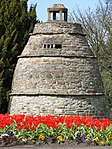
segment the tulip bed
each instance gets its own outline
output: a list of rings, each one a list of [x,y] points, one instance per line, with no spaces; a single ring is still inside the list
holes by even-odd
[[[15,115],[4,114],[0,114],[0,145],[9,145],[30,144],[34,144],[38,145],[45,144],[64,144],[68,143],[69,144],[71,143],[75,145],[85,144],[86,145],[112,145],[112,122],[106,118],[104,118],[98,119],[91,116],[59,116],[53,117],[52,115],[42,116],[34,116],[21,114]]]

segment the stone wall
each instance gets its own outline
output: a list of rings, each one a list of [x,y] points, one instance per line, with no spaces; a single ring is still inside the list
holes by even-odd
[[[29,58],[20,58],[18,61],[14,76],[14,78],[12,86],[12,93],[17,94],[42,94],[71,95],[93,95],[102,94],[103,92],[103,86],[101,82],[101,77],[98,70],[98,66],[95,58],[76,58],[52,57],[42,57],[38,58],[38,57],[31,58],[27,57]]]
[[[86,56],[93,57],[93,54],[88,46],[85,36],[80,35],[76,34],[75,35],[63,34],[43,35],[37,34],[39,35],[32,35],[29,39],[29,41],[25,47],[24,51],[22,52],[21,57],[26,56],[44,56],[83,56],[81,57]],[[44,45],[48,45],[47,44],[51,45],[51,44],[55,45],[56,44],[61,44],[62,46],[62,48],[57,48],[57,49],[53,47],[54,48],[44,48]]]
[[[34,28],[33,34],[63,34],[67,33],[67,34],[71,33],[72,34],[76,33],[77,34],[83,34],[81,25],[77,23],[72,24],[74,23],[65,23],[67,22],[62,23],[61,21],[61,23],[57,22],[59,23],[55,22],[51,23],[53,22],[46,22],[44,23],[37,23]]]
[[[36,95],[38,96],[14,96],[12,101],[12,105],[10,111],[11,113],[16,114],[20,113],[36,115],[44,115],[51,114],[55,116],[58,115],[91,115],[97,117],[108,117],[107,107],[106,106],[107,104],[104,96],[45,96],[47,95],[40,96]]]

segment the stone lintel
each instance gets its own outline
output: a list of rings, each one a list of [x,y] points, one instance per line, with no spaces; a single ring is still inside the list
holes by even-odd
[[[59,11],[65,12],[69,9],[66,8],[48,8],[47,10],[50,12],[55,12],[53,11],[57,12],[61,12]]]

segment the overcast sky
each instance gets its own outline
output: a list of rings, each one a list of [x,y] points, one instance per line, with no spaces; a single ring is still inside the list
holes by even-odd
[[[98,0],[28,0],[28,7],[32,4],[38,3],[37,4],[37,11],[36,9],[37,13],[37,19],[39,19],[39,20],[44,22],[47,21],[47,8],[51,7],[53,3],[54,4],[60,3],[65,5],[65,7],[67,7],[69,11],[69,13],[73,11],[73,10],[77,8],[77,5],[81,11],[83,11],[89,7],[92,9],[94,9],[98,3]]]

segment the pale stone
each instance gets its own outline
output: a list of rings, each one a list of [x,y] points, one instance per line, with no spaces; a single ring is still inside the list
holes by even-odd
[[[49,114],[56,115],[74,115],[78,114],[83,115],[91,115],[95,116],[100,117],[108,116],[108,102],[106,98],[105,98],[103,85],[96,58],[93,54],[89,47],[82,29],[81,25],[76,23],[75,24],[71,23],[63,22],[46,22],[44,23],[37,23],[34,28],[34,30],[30,37],[28,42],[25,47],[22,53],[18,58],[18,61],[15,70],[13,78],[11,96],[10,109],[10,113],[13,114],[23,113],[37,115],[45,115]]]

